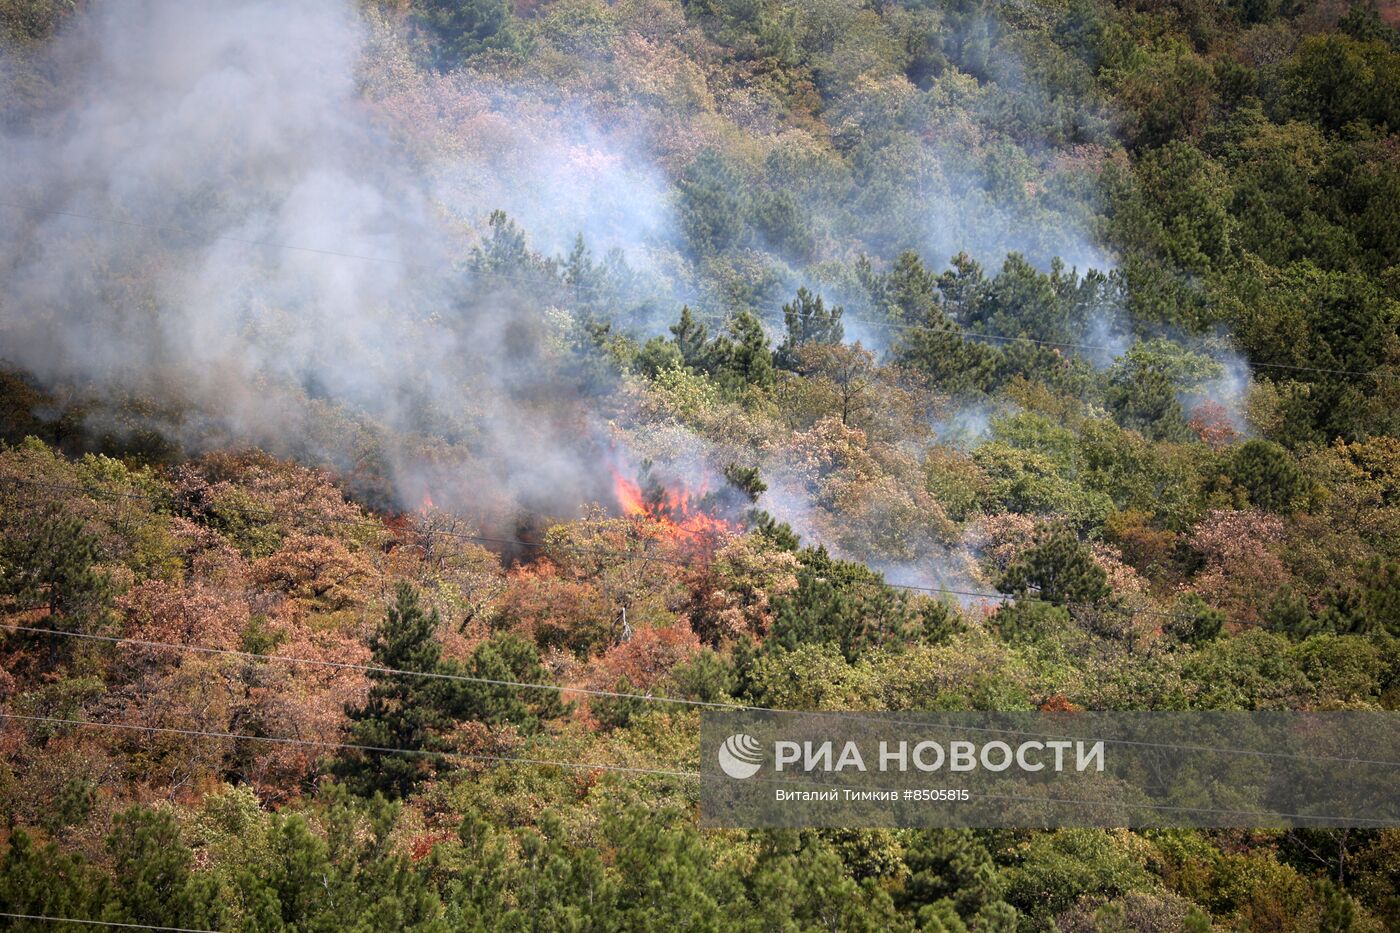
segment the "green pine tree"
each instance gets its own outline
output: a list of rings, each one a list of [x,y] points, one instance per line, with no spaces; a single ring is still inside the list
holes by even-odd
[[[796,299],[783,307],[786,336],[774,355],[775,364],[780,368],[795,371],[799,370],[798,349],[806,344],[838,344],[843,340],[844,330],[840,322],[844,310],[840,307],[827,308],[819,295],[814,295],[805,288],[799,288]]]
[[[739,393],[747,386],[767,388],[774,384],[776,377],[772,355],[768,340],[757,317],[746,309],[730,322],[729,333],[719,338],[711,345],[713,373],[722,386],[734,393]]]
[[[455,719],[469,719],[495,726],[510,723],[523,734],[537,733],[543,723],[564,715],[568,708],[556,690],[509,686],[499,683],[446,681],[438,683],[437,690],[444,695],[443,702]],[[549,685],[549,676],[533,643],[513,634],[499,632],[478,645],[468,663],[465,674],[481,681],[490,681]],[[456,665],[443,665],[446,672],[456,673]]]
[[[832,558],[823,547],[802,551],[797,590],[774,601],[775,616],[765,643],[766,650],[791,650],[802,644],[835,644],[849,661],[853,661],[871,647],[900,639],[911,633],[908,629],[920,620],[909,608],[906,595],[885,584],[881,576],[863,565]]]
[[[1212,608],[1197,594],[1191,592],[1179,600],[1165,626],[1167,633],[1184,643],[1195,645],[1211,641],[1220,635],[1225,619],[1224,613]]]
[[[110,577],[100,568],[101,548],[98,538],[87,531],[81,519],[56,512],[47,512],[37,517],[29,526],[8,533],[0,539],[0,596],[8,597],[14,605],[25,609],[45,608],[49,611],[44,626],[71,632],[86,632],[96,628],[112,604],[114,591]],[[66,661],[74,649],[73,640],[29,635],[35,640],[43,638],[42,653],[51,667]]]
[[[746,230],[745,221],[749,207],[749,200],[742,182],[719,152],[708,148],[702,151],[682,175],[677,184],[680,193],[681,221],[690,245],[698,254],[705,255],[721,252],[739,244]]]
[[[894,900],[902,909],[918,914],[924,906],[945,903],[953,908],[955,918],[970,920],[989,906],[1000,902],[1002,887],[996,865],[988,849],[968,830],[946,829],[916,831],[906,845],[904,859],[910,873]]]
[[[1093,603],[1107,598],[1111,592],[1105,571],[1095,563],[1089,552],[1072,533],[1060,530],[1026,552],[1006,570],[997,584],[998,590],[1023,596],[1034,589],[1039,599],[1053,604],[1074,603]]]
[[[670,327],[674,343],[680,352],[682,363],[694,373],[707,370],[708,354],[708,336],[705,324],[697,320],[688,306],[683,306],[678,322]]]
[[[486,51],[520,51],[521,42],[508,0],[416,0],[418,8],[417,17],[437,38],[438,44],[435,64],[445,71],[456,69],[473,56]]]
[[[111,895],[109,881],[81,857],[62,852],[52,843],[38,845],[24,829],[16,829],[10,837],[4,856],[0,860],[0,907],[6,912],[31,915],[96,919]],[[6,929],[28,933],[51,930],[55,927],[49,922],[12,919],[6,922]]]
[[[349,743],[390,751],[351,751],[337,763],[335,773],[354,791],[366,797],[378,792],[393,798],[409,795],[420,781],[435,774],[442,760],[436,755],[419,753],[442,752],[446,747],[442,737],[452,723],[443,708],[442,689],[434,680],[371,671],[372,684],[365,705],[346,710],[351,721]],[[424,613],[417,592],[406,583],[400,585],[394,602],[370,642],[374,666],[397,670],[429,672],[439,671],[440,647],[434,637],[440,621],[436,611]],[[413,751],[408,756],[392,750]]]
[[[1309,491],[1311,485],[1288,453],[1279,444],[1256,439],[1247,441],[1234,449],[1226,465],[1227,474],[1233,483],[1248,492],[1250,503],[1259,508],[1282,514],[1292,512]]]
[[[170,811],[134,807],[116,815],[113,830],[106,841],[113,872],[111,895],[102,913],[103,920],[159,926],[209,927],[215,915],[216,886],[210,875],[192,871],[193,853],[181,839],[179,827]]]

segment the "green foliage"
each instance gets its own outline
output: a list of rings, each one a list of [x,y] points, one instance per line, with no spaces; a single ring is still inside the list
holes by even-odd
[[[973,453],[973,460],[987,478],[988,487],[981,496],[983,506],[988,512],[1003,511],[1034,514],[1063,514],[1080,521],[1092,520],[1096,513],[1107,508],[1111,504],[1087,493],[1065,478],[1054,461],[1043,454],[1014,447],[998,440],[981,445]]]
[[[1056,260],[1048,273],[1039,271],[1021,254],[1013,252],[1007,256],[1001,269],[974,300],[959,300],[953,296],[968,288],[979,291],[973,282],[943,285],[952,305],[962,305],[954,318],[974,325],[974,329],[1009,336],[1024,336],[1047,341],[1068,341],[1079,336],[1089,314],[1099,310],[1107,295],[1108,280],[1098,273],[1091,273],[1081,279]]]
[[[912,833],[905,847],[904,860],[909,873],[894,900],[901,908],[919,915],[922,921],[928,907],[941,904],[949,904],[958,920],[976,923],[974,918],[990,914],[993,905],[1007,906],[1001,901],[1004,884],[991,853],[972,832],[965,830],[920,830]],[[928,922],[921,922],[921,926],[928,928]]]
[[[1023,554],[1009,566],[997,583],[998,590],[1023,596],[1033,590],[1040,600],[1054,604],[1091,604],[1107,598],[1110,594],[1106,572],[1094,561],[1087,548],[1072,534],[1063,530],[1057,530]]]
[[[55,419],[56,400],[42,390],[38,383],[24,373],[0,366],[0,442],[17,445],[29,438],[41,439],[52,444],[66,443],[80,434],[81,411],[62,411]]]
[[[1265,614],[1266,625],[1270,630],[1301,638],[1319,631],[1316,620],[1305,598],[1291,588],[1284,588],[1275,594]]]
[[[563,715],[568,709],[554,689],[535,689],[511,684],[537,684],[547,687],[552,685],[534,644],[516,635],[501,633],[490,637],[475,648],[463,674],[479,681],[498,681],[494,684],[468,681],[449,682],[443,702],[457,720],[469,719],[495,726],[509,723],[525,734],[534,733],[545,722]],[[459,672],[453,664],[443,664],[439,669],[450,676]]]
[[[503,210],[492,210],[488,220],[488,234],[481,243],[473,247],[470,259],[470,268],[479,275],[532,279],[540,283],[552,278],[556,269],[553,261],[543,259],[530,249],[525,232]]]
[[[451,70],[460,66],[473,56],[489,51],[520,51],[521,43],[510,6],[505,0],[414,0],[418,19],[435,37],[437,44],[435,63],[441,70]]]
[[[711,372],[720,384],[736,392],[747,386],[766,388],[772,385],[775,379],[775,372],[768,340],[757,317],[745,310],[730,323],[728,334],[717,337],[710,347]]]
[[[192,853],[183,843],[173,816],[169,811],[132,808],[116,816],[112,834],[107,837],[107,851],[113,870],[113,896],[103,911],[103,919],[129,923],[159,926],[207,925],[211,918],[214,893],[208,876],[192,871]]]
[[[42,823],[49,832],[55,833],[64,828],[84,822],[92,811],[96,802],[96,786],[91,780],[81,777],[67,779],[54,795],[51,808],[43,815]]]
[[[1396,354],[1395,326],[1400,317],[1400,302],[1374,279],[1354,272],[1325,271],[1309,263],[1296,263],[1283,270],[1249,268],[1228,280],[1229,292],[1223,295],[1223,304],[1244,346],[1260,361],[1284,366],[1367,372],[1385,366]],[[1393,433],[1394,391],[1390,379],[1362,380],[1344,373],[1315,372],[1279,413],[1279,423],[1270,432],[1282,443],[1295,445],[1305,440],[1357,439],[1378,433]]]
[[[886,585],[880,576],[861,565],[832,558],[823,547],[802,551],[796,592],[778,599],[776,613],[765,643],[770,650],[791,650],[802,644],[834,644],[848,660],[853,661],[872,646],[903,641],[914,618],[904,593]]]
[[[1161,47],[1142,50],[1134,62],[1119,75],[1115,75],[1120,99],[1130,111],[1126,134],[1133,147],[1144,149],[1160,146],[1176,140],[1187,140],[1199,137],[1210,117],[1210,107],[1216,79],[1209,62],[1180,41],[1168,41]]]
[[[736,463],[729,463],[724,470],[724,476],[729,483],[743,492],[750,502],[755,502],[768,488],[761,478],[758,467],[743,467]]]
[[[762,650],[739,665],[741,696],[746,703],[785,709],[865,709],[878,685],[869,669],[850,665],[836,645],[807,643],[787,651]]]
[[[667,695],[709,703],[728,703],[735,694],[738,686],[738,678],[734,662],[713,651],[701,651],[688,660],[672,668],[667,677],[671,687]]]
[[[474,720],[490,726],[511,725],[524,734],[536,732],[545,721],[559,717],[567,710],[556,691],[525,686],[549,683],[535,645],[513,634],[497,634],[478,645],[464,669],[455,662],[444,662],[435,635],[441,624],[436,610],[423,612],[417,591],[405,583],[398,588],[396,600],[370,642],[377,670],[370,673],[372,684],[365,705],[346,709],[351,723],[350,742],[366,748],[350,752],[336,764],[336,772],[354,792],[366,797],[378,793],[394,798],[408,796],[421,781],[434,775],[451,759],[447,734],[455,722]],[[414,677],[389,671],[419,671],[433,676]],[[391,750],[406,750],[409,754],[393,754]]]
[[[1208,606],[1198,595],[1193,593],[1182,598],[1173,609],[1171,616],[1164,627],[1170,635],[1185,644],[1194,645],[1203,643],[1218,637],[1222,631],[1225,619],[1224,614]]]
[[[1400,125],[1400,53],[1382,41],[1358,41],[1348,36],[1334,33],[1307,37],[1285,66],[1275,107],[1283,114],[1316,123],[1332,130],[1340,130],[1356,121],[1394,128]]]
[[[236,791],[222,796],[205,814],[200,827],[204,842],[222,856],[211,873],[221,880],[220,903],[232,929],[347,929],[366,932],[386,928],[426,931],[444,931],[440,898],[424,873],[416,871],[392,838],[401,811],[381,798],[357,801],[339,787],[329,788],[308,813],[263,813],[257,807],[256,798]]]
[[[643,714],[649,709],[649,705],[638,692],[630,678],[623,676],[613,683],[608,691],[616,696],[597,696],[590,701],[590,708],[595,718],[604,730],[611,730],[624,728],[630,724],[634,718]]]
[[[746,231],[744,220],[748,207],[744,193],[745,186],[721,154],[712,148],[702,151],[677,182],[680,197],[682,225],[691,248],[701,254],[721,252],[739,244]]]
[[[832,846],[815,834],[778,831],[764,834],[754,871],[748,882],[749,899],[754,904],[756,927],[772,930],[790,922],[809,929],[827,925],[854,931],[877,931],[889,929],[896,923],[895,908],[888,893],[871,877],[862,882],[854,879]]]
[[[858,271],[876,309],[886,317],[901,324],[915,325],[930,322],[939,315],[941,278],[926,267],[917,252],[905,249],[896,257],[888,271],[882,274],[875,274],[867,257],[863,257]]]
[[[911,628],[914,637],[923,644],[936,645],[947,643],[957,634],[963,630],[963,625],[958,611],[948,602],[939,599],[923,598],[915,601],[916,617]]]
[[[24,829],[17,829],[9,839],[7,849],[0,863],[0,901],[6,912],[50,917],[93,918],[101,916],[105,904],[112,895],[110,881],[81,858],[65,853],[52,843],[38,844]],[[52,927],[48,921],[11,920],[9,928],[29,933]]]
[[[371,689],[364,705],[346,709],[351,723],[349,742],[366,750],[349,752],[337,762],[336,772],[354,792],[367,797],[377,793],[399,798],[410,794],[420,781],[434,774],[445,762],[440,754],[448,749],[444,736],[451,724],[449,703],[444,701],[445,690],[435,680],[385,672],[371,672]],[[388,670],[439,673],[441,649],[434,637],[440,623],[436,611],[423,612],[416,590],[404,582],[397,591],[396,600],[371,639],[374,665]],[[396,754],[383,750],[402,750],[409,754]]]
[[[1107,394],[1108,405],[1120,424],[1129,429],[1141,431],[1150,439],[1180,441],[1189,436],[1183,409],[1178,399],[1176,386],[1158,369],[1129,366],[1115,369]]]
[[[994,620],[997,632],[1003,639],[1014,644],[1032,644],[1050,639],[1057,633],[1067,630],[1072,624],[1070,614],[1064,607],[1043,600],[1031,598],[1020,598],[998,608]]]
[[[1379,632],[1400,635],[1400,564],[1374,558],[1360,569],[1358,582],[1355,586],[1336,588],[1328,596],[1328,604],[1314,624],[1287,615],[1278,619],[1278,628],[1296,634],[1308,634],[1314,631],[1328,631],[1346,634],[1370,634]]]
[[[685,365],[684,357],[677,344],[658,336],[649,339],[638,351],[632,363],[635,370],[650,378],[655,378],[659,373]]]
[[[707,365],[708,334],[705,324],[697,320],[690,308],[683,306],[678,322],[670,327],[674,344],[684,365],[694,371],[704,370]]]
[[[72,629],[79,629],[96,619],[109,604],[113,594],[111,580],[99,567],[102,557],[99,539],[88,531],[82,519],[55,511],[48,511],[35,516],[25,527],[9,529],[0,547],[0,594],[11,598],[15,604],[27,609],[42,606]]]
[[[1392,829],[1379,830],[1355,856],[1350,869],[1354,878],[1352,888],[1359,900],[1372,911],[1383,924],[1392,928],[1400,921],[1400,833]]]
[[[1133,249],[1166,260],[1188,273],[1203,274],[1231,260],[1237,222],[1227,209],[1233,196],[1225,171],[1200,150],[1183,141],[1174,141],[1144,154],[1136,166],[1131,182],[1110,177],[1115,203],[1112,219],[1116,238]]]
[[[283,635],[269,629],[264,618],[260,617],[254,617],[245,628],[242,633],[240,650],[252,654],[270,654],[282,640]]]
[[[841,344],[844,333],[840,320],[844,310],[839,307],[827,308],[820,295],[815,295],[800,287],[793,303],[784,305],[782,310],[786,329],[786,336],[774,354],[775,364],[781,369],[798,370],[800,363],[797,352],[800,347],[811,344]]]
[[[1015,863],[1004,872],[1006,900],[1031,919],[1043,922],[1068,908],[1082,895],[1091,893],[1110,897],[1151,888],[1152,879],[1143,866],[1115,844],[1115,838],[1101,831],[1083,830],[1063,830],[1033,836],[1017,854]]]
[[[1226,473],[1233,483],[1247,492],[1250,503],[1262,509],[1285,514],[1295,509],[1307,496],[1311,485],[1286,451],[1276,444],[1261,440],[1249,440],[1234,449],[1226,466]]]
[[[710,376],[729,396],[742,396],[748,388],[765,389],[772,386],[776,377],[772,351],[761,323],[753,313],[745,310],[730,320],[726,332],[709,340],[707,327],[695,317],[688,307],[683,307],[678,322],[670,327],[673,344],[685,369]]]
[[[808,930],[826,922],[857,931],[886,929],[898,921],[889,897],[878,885],[853,881],[834,848],[815,834],[771,833],[756,841],[753,866],[746,871],[718,855],[717,847],[671,810],[656,812],[638,806],[609,809],[602,818],[597,841],[613,856],[605,865],[593,843],[573,838],[557,818],[547,816],[538,826],[507,836],[469,816],[460,833],[472,856],[446,905],[455,928],[646,930],[673,926],[723,930],[771,929],[789,924]]]
[[[800,545],[800,538],[787,523],[779,521],[766,511],[760,510],[754,510],[751,514],[751,519],[754,529],[767,540],[779,549],[796,552]]]
[[[956,332],[951,322],[936,318],[934,325],[913,327],[902,336],[897,353],[900,362],[924,374],[936,388],[954,396],[968,396],[991,391],[998,383],[998,374],[1001,362],[999,353],[987,345],[968,340]]]
[[[76,8],[78,0],[3,0],[0,4],[0,35],[10,42],[35,42],[49,38],[53,35],[64,18]]]
[[[1039,271],[1018,253],[1011,253],[996,276],[988,280],[980,265],[965,254],[954,257],[951,269],[936,278],[937,294],[932,291],[933,279],[911,254],[905,253],[885,277],[866,276],[866,286],[875,302],[892,317],[910,319],[917,324],[904,333],[894,353],[899,362],[925,373],[939,389],[958,396],[992,391],[1017,376],[1041,379],[1067,391],[1083,377],[1052,344],[1083,339],[1085,329],[1112,299],[1114,283],[1096,271],[1080,277],[1055,260],[1048,273]]]
[[[25,611],[47,609],[44,626],[75,633],[91,633],[101,628],[112,607],[116,589],[108,571],[104,569],[101,543],[81,519],[54,509],[26,513],[18,526],[7,522],[4,537],[0,542],[0,597],[6,598],[12,607]],[[20,635],[21,639],[32,641],[40,647],[49,666],[59,665],[71,658],[80,645],[72,640]]]

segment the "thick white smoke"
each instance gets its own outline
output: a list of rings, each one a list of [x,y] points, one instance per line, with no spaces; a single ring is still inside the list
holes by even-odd
[[[499,283],[472,283],[460,267],[471,233],[431,196],[461,190],[444,180],[480,174],[480,163],[426,166],[397,143],[362,98],[356,78],[367,27],[345,0],[186,2],[182,0],[112,0],[75,21],[38,66],[59,81],[25,120],[4,130],[0,335],[0,358],[50,383],[76,386],[98,396],[142,395],[158,400],[167,420],[157,426],[199,444],[252,443],[353,469],[371,433],[423,438],[418,448],[394,442],[381,451],[405,500],[414,502],[432,472],[437,484],[479,467],[469,483],[478,499],[503,496],[548,505],[585,500],[596,475],[597,430],[552,368],[543,309],[524,307]],[[580,186],[558,202],[615,210],[616,190],[599,191],[582,174]],[[514,205],[499,184],[471,203],[473,212]],[[566,165],[557,152],[537,150],[513,166],[526,175],[534,164]],[[606,165],[591,174],[607,189],[618,185]],[[590,224],[582,208],[561,220]]]
[[[0,361],[93,397],[153,399],[152,425],[193,445],[252,444],[352,471],[386,472],[402,505],[416,505],[428,489],[440,505],[508,514],[514,505],[565,512],[601,496],[609,462],[606,422],[563,366],[556,313],[515,297],[509,282],[475,281],[462,268],[490,210],[504,208],[546,253],[562,253],[581,232],[596,253],[617,247],[666,289],[695,276],[679,250],[673,191],[659,164],[684,165],[675,153],[649,153],[642,124],[602,131],[578,99],[515,89],[469,70],[436,77],[409,67],[390,25],[364,19],[348,0],[106,0],[77,17],[41,59],[0,73],[51,78],[3,90],[14,100],[0,134]],[[1051,242],[1099,260],[1073,231],[1042,229],[989,197],[929,131],[927,101],[901,117],[900,133],[925,170],[858,194],[796,190],[813,219],[862,216],[867,227],[891,219],[859,208],[901,204],[912,238],[933,265],[967,247],[994,261],[1008,248],[1043,255]],[[844,125],[865,128],[854,89],[832,112],[851,111]],[[837,253],[863,238],[864,226],[830,231]]]

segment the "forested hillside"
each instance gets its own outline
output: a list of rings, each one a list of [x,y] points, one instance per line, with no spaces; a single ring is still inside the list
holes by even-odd
[[[1400,830],[1000,830],[700,831],[696,818],[699,710],[731,704],[793,710],[1397,710],[1400,695],[1400,6],[1361,0],[514,0],[0,0],[0,906],[7,930],[67,929],[44,916],[202,930],[1400,930]]]

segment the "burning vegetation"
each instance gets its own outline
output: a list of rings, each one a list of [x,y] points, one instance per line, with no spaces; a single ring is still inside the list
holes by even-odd
[[[724,509],[725,503],[703,483],[694,487],[680,480],[667,482],[657,477],[649,461],[644,461],[635,480],[629,478],[615,466],[612,470],[614,496],[623,515],[644,522],[666,539],[679,540],[687,536],[702,540],[740,531],[738,523],[716,514]]]

